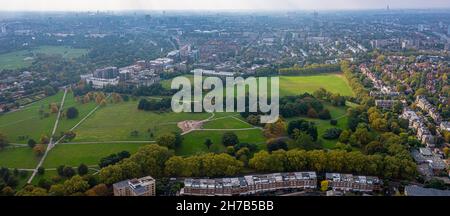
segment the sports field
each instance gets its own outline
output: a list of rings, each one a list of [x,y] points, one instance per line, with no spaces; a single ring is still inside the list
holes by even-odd
[[[5,69],[17,69],[30,66],[33,61],[34,56],[39,53],[51,55],[61,55],[65,58],[74,58],[82,56],[89,51],[85,49],[80,49],[63,46],[39,46],[39,47],[26,50],[17,51],[3,54],[0,55],[0,70]]]

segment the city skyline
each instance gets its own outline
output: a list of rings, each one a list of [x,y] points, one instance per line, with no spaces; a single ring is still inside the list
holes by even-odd
[[[189,0],[181,2],[174,0],[167,0],[163,1],[155,0],[133,0],[129,1],[119,0],[112,0],[108,1],[102,0],[81,0],[77,1],[55,0],[38,0],[34,1],[22,0],[12,1],[0,0],[1,6],[0,11],[78,11],[101,10],[353,10],[376,9],[385,9],[388,5],[390,9],[418,9],[427,8],[431,9],[444,8],[450,8],[450,2],[443,0],[431,0],[426,2],[419,0],[406,1],[400,0],[379,1],[371,0],[367,1],[353,0],[339,0],[335,1],[329,0],[316,1],[310,0],[301,0],[297,1],[291,0],[267,0],[262,2],[255,0],[219,0],[215,1],[201,0]]]

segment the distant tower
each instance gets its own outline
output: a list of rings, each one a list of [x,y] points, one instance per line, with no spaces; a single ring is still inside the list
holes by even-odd
[[[386,10],[389,11],[390,11],[390,6],[388,4]]]
[[[3,33],[1,34],[6,33],[6,26],[4,25],[2,25],[0,31],[0,33]]]
[[[450,37],[450,25],[449,23],[447,31],[447,35],[449,35]]]
[[[313,14],[314,18],[317,18],[318,16],[318,12],[316,11],[315,10]]]

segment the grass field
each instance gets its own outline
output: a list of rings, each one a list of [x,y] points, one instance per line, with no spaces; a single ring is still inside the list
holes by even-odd
[[[41,118],[38,111],[42,108],[46,112],[50,112],[49,104],[54,103],[60,103],[64,92],[60,92],[55,95],[41,100],[31,104],[17,111],[4,114],[0,115],[0,132],[6,135],[9,141],[13,143],[26,143],[29,138],[35,139],[36,141],[44,134],[49,135],[55,122],[57,114],[50,114],[50,116],[46,118]]]
[[[79,127],[75,131],[77,136],[73,141],[104,141],[145,140],[153,140],[158,136],[164,133],[171,132],[178,132],[177,122],[185,120],[200,120],[208,118],[211,114],[207,113],[160,113],[145,111],[141,111],[137,109],[138,101],[130,101],[117,104],[110,104],[98,110]],[[131,132],[135,130],[139,132],[138,136],[131,136]],[[153,133],[153,137],[150,136],[150,132]]]
[[[105,143],[99,144],[60,144],[54,147],[50,152],[43,165],[43,167],[48,168],[55,168],[61,165],[77,166],[83,163],[87,165],[97,165],[101,158],[105,157],[111,154],[117,153],[121,151],[127,151],[131,153],[137,152],[138,148],[147,144],[127,144]]]
[[[328,74],[323,74],[307,76],[279,76],[279,84],[280,96],[297,95],[307,92],[308,93],[312,93],[320,88],[323,88],[333,93],[338,93],[344,96],[352,96],[353,93],[346,80],[341,73],[330,73]],[[162,86],[170,90],[171,80],[162,80]],[[185,75],[191,82],[193,85],[193,75]]]
[[[15,168],[22,168],[31,169],[35,168],[39,158],[34,154],[31,148],[25,147],[20,147],[18,148],[8,148],[1,151],[0,152],[0,167]]]
[[[208,129],[236,129],[249,128],[253,126],[249,124],[248,123],[237,120],[236,118],[240,118],[239,114],[230,114],[230,117],[223,118],[219,118],[216,120],[212,119],[214,120],[208,122],[203,125],[203,128]]]
[[[61,132],[65,132],[69,130],[73,127],[81,120],[93,110],[97,105],[93,102],[87,103],[85,104],[77,103],[74,97],[73,93],[68,93],[65,100],[64,107],[64,111],[71,107],[74,107],[78,110],[79,114],[77,118],[71,119],[67,119],[65,116],[60,119],[56,134],[60,134]]]
[[[33,58],[36,54],[41,53],[51,55],[61,55],[65,58],[74,58],[79,57],[87,53],[88,50],[84,49],[79,49],[63,46],[41,46],[31,49],[18,51],[2,54],[0,56],[0,70],[7,69],[16,69],[30,66],[33,61]]]

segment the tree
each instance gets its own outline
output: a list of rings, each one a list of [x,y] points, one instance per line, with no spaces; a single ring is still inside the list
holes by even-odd
[[[32,185],[28,185],[16,193],[16,196],[47,196],[48,194],[46,189],[38,187],[36,187]]]
[[[286,135],[286,131],[287,125],[285,121],[281,118],[277,118],[279,119],[277,121],[273,123],[269,123],[264,126],[264,136],[268,138],[275,138],[279,137],[284,136]]]
[[[171,133],[166,133],[168,134],[164,134],[158,137],[156,141],[159,145],[164,146],[170,148],[174,148],[177,140],[176,139],[175,135]]]
[[[232,132],[225,132],[222,137],[222,144],[226,146],[233,146],[239,143],[239,140],[236,134]]]
[[[322,181],[321,182],[321,191],[327,191],[329,186],[329,184],[328,180],[324,180]]]
[[[299,148],[307,150],[311,150],[320,148],[320,145],[314,141],[310,135],[304,132],[300,131],[299,130],[295,137],[295,139],[291,144],[291,148]]]
[[[85,192],[86,195],[89,196],[108,196],[110,193],[106,185],[104,184],[98,184],[93,187]]]
[[[63,177],[64,175],[64,170],[65,166],[63,165],[61,165],[57,167],[57,171],[58,175]]]
[[[293,139],[294,137],[294,132],[296,129],[302,132],[304,132],[311,136],[313,139],[313,141],[316,141],[318,137],[318,135],[317,128],[313,122],[305,121],[307,120],[299,119],[301,120],[297,120],[291,121],[288,125],[288,133]]]
[[[66,166],[65,168],[64,166],[63,172],[63,176],[69,178],[75,175],[76,174],[74,169],[72,167]]]
[[[0,133],[0,150],[2,150],[9,144],[7,138],[4,134]]]
[[[204,143],[207,147],[209,150],[210,148],[211,147],[213,143],[212,143],[211,139],[207,138],[209,139],[206,139]]]
[[[318,116],[317,112],[314,108],[310,108],[307,113],[307,116],[310,118],[317,118]]]
[[[89,187],[89,186],[88,182],[78,175],[76,175],[71,178],[63,183],[63,187],[64,195],[70,195],[81,192],[82,193],[84,193]]]
[[[9,186],[4,187],[1,191],[1,194],[4,196],[13,196],[15,192],[14,189]]]
[[[322,137],[325,139],[335,139],[339,137],[340,137],[341,132],[342,134],[342,129],[338,128],[328,128],[325,132]]]
[[[49,143],[49,139],[46,135],[42,135],[40,138],[39,143],[42,144],[48,144]]]
[[[77,109],[74,107],[69,107],[66,112],[66,118],[69,119],[74,119],[78,117],[79,113],[78,109]]]
[[[88,167],[84,164],[80,164],[77,169],[78,170],[78,174],[82,176],[87,174],[88,172]]]
[[[27,143],[27,144],[30,148],[34,148],[36,146],[37,142],[33,139],[29,139]]]
[[[271,139],[267,141],[267,150],[270,152],[282,149],[284,150],[288,150],[288,146],[284,139],[280,138],[276,139]]]
[[[351,131],[349,130],[346,130],[342,131],[338,139],[339,142],[344,143],[348,143],[349,139],[351,135]]]
[[[321,119],[328,120],[326,119],[331,119],[331,115],[328,109],[323,109],[323,110],[319,112],[318,117]]]
[[[37,173],[39,175],[44,175],[45,171],[45,168],[43,167],[39,167]]]
[[[45,145],[43,144],[39,144],[37,145],[33,148],[33,152],[38,156],[42,156],[45,153],[46,149]]]
[[[50,106],[51,113],[57,113],[59,110],[59,108],[57,104],[55,103],[51,103]]]

